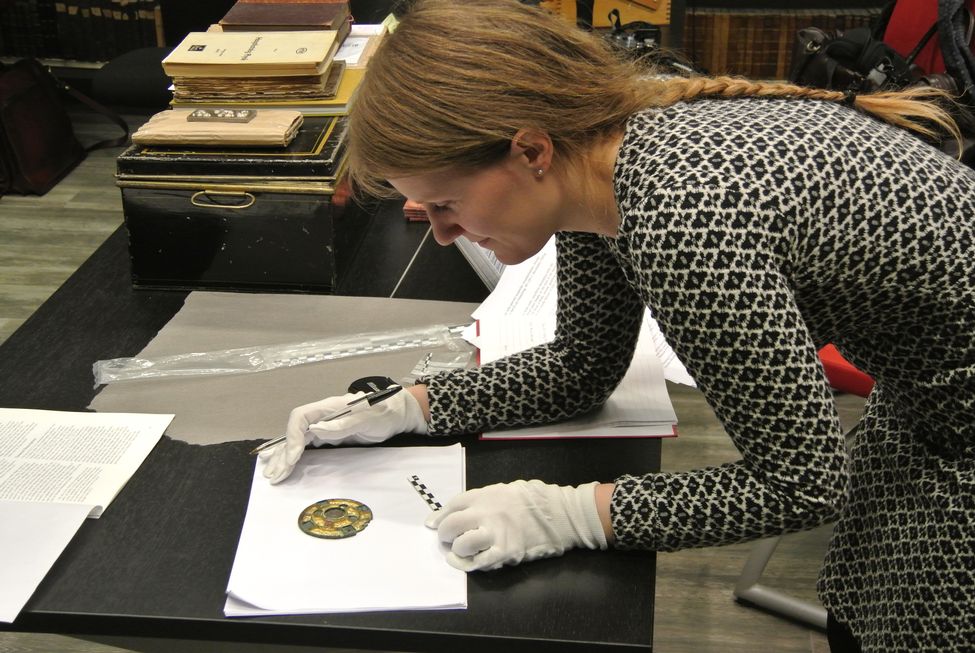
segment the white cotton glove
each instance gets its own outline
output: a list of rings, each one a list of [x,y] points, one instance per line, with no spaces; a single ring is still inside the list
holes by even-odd
[[[290,414],[286,431],[287,439],[282,443],[259,454],[265,464],[263,474],[273,484],[279,483],[289,476],[307,445],[320,446],[324,444],[336,445],[349,443],[356,444],[378,443],[400,433],[427,433],[427,425],[421,408],[415,397],[405,389],[371,407],[366,401],[356,404],[349,415],[329,421],[322,420],[348,408],[348,403],[364,394],[360,393],[331,397],[295,408]]]
[[[527,561],[560,555],[575,547],[607,549],[607,542],[596,507],[595,492],[598,482],[573,487],[550,485],[538,480],[518,481],[470,490],[454,497],[426,520],[426,526],[437,529],[440,540],[451,545],[446,557],[450,565],[463,571],[490,570]]]

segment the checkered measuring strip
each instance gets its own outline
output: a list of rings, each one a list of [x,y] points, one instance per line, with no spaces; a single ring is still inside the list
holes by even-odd
[[[432,510],[436,511],[441,509],[442,505],[437,500],[424,483],[421,482],[418,476],[414,475],[409,478],[410,483],[416,491]]]

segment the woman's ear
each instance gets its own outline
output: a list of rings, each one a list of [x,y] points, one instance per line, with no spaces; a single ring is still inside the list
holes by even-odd
[[[532,128],[519,130],[511,142],[511,154],[518,162],[522,164],[536,176],[542,176],[551,166],[554,153],[554,146],[548,134],[544,131]]]

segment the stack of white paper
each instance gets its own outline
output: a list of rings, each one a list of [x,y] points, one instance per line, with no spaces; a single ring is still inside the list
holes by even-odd
[[[464,490],[464,453],[460,444],[442,447],[346,448],[306,451],[287,481],[271,486],[261,473],[262,463],[257,463],[246,516],[228,586],[225,612],[227,616],[324,613],[386,610],[467,608],[466,574],[447,565],[436,532],[423,524],[431,509],[408,480],[416,474],[441,503]],[[299,514],[312,503],[333,498],[350,499],[367,505],[374,518],[361,532],[344,539],[322,539],[305,534],[299,527]]]

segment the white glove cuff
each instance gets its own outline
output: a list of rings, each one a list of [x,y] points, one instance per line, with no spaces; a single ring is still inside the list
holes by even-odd
[[[600,517],[598,513],[595,496],[595,491],[600,482],[593,482],[575,487],[562,487],[563,495],[570,524],[577,536],[578,541],[577,546],[583,546],[587,548],[604,550],[608,548],[608,544]]]
[[[418,401],[411,392],[405,389],[399,393],[406,396],[404,398],[405,417],[404,432],[409,432],[427,435],[428,431],[428,426],[423,414],[422,409]]]

